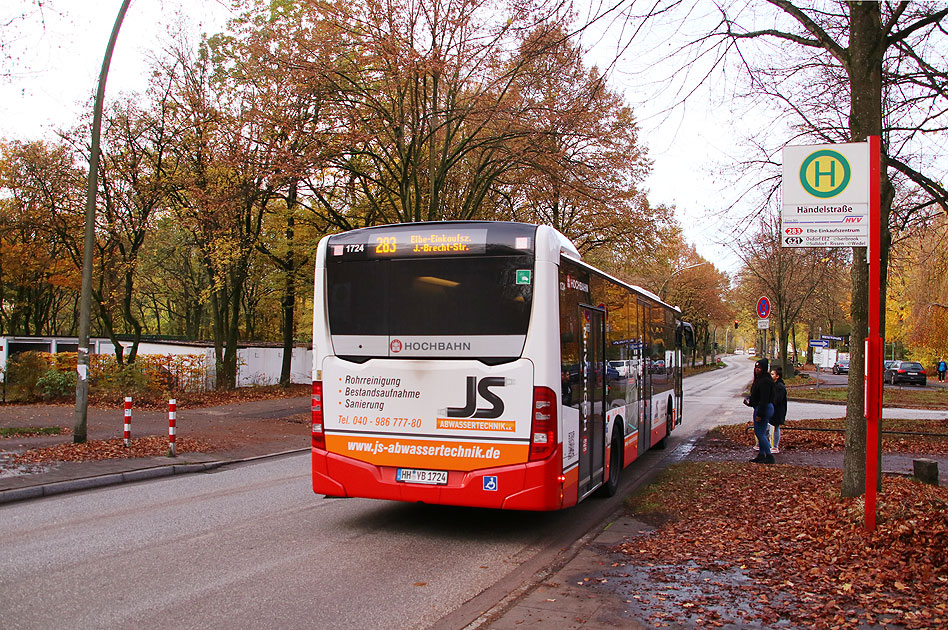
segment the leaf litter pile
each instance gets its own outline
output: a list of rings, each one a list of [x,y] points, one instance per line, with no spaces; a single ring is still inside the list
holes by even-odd
[[[93,461],[110,459],[147,457],[167,455],[169,449],[168,438],[164,436],[147,436],[131,440],[130,446],[126,447],[122,438],[117,438],[106,440],[90,440],[82,444],[66,443],[43,448],[31,449],[13,456],[12,461],[17,464],[42,463],[54,461],[70,462]],[[206,453],[218,449],[208,440],[177,436],[176,441],[176,453],[195,452]]]
[[[655,627],[721,627],[730,625],[781,628],[948,628],[948,489],[925,485],[906,478],[885,476],[878,500],[877,531],[866,533],[862,499],[840,499],[841,471],[821,468],[718,462],[685,462],[666,471],[658,482],[631,498],[630,506],[636,518],[658,525],[658,529],[628,539],[618,549],[628,560],[618,563],[609,580],[618,586],[634,616],[647,619]]]

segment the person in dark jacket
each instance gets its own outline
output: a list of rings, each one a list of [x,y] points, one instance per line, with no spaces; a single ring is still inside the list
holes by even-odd
[[[768,371],[768,362],[766,358],[756,361],[754,368],[754,379],[751,387],[750,396],[744,400],[745,404],[753,408],[753,422],[754,430],[759,446],[759,454],[750,462],[771,464],[776,461],[771,453],[768,434],[769,422],[774,413],[774,384]]]
[[[774,384],[774,413],[770,423],[773,427],[773,438],[771,452],[773,454],[779,453],[779,448],[781,429],[781,425],[786,421],[787,405],[787,393],[786,386],[782,378],[782,366],[775,365],[772,369],[770,374]]]

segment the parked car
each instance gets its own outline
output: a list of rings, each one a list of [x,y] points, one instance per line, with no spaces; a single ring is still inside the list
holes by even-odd
[[[606,375],[608,379],[613,380],[617,380],[620,378],[620,374],[616,367],[614,366],[612,362],[606,362]]]
[[[629,376],[630,366],[631,361],[616,360],[612,360],[614,361],[609,361],[609,365],[613,367],[617,372],[619,378],[626,378]]]
[[[926,372],[921,363],[912,361],[895,361],[883,372],[883,380],[893,385],[901,383],[906,383],[919,385],[923,387],[927,385],[927,377]]]
[[[849,359],[840,359],[833,365],[832,372],[834,374],[848,374],[849,372],[850,363]]]

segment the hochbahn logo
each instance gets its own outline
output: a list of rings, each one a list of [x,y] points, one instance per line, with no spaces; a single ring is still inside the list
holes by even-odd
[[[850,183],[852,172],[850,164],[845,156],[834,150],[825,149],[814,152],[803,161],[799,173],[799,179],[804,189],[813,196],[825,199],[835,197],[844,191]]]
[[[586,283],[576,279],[569,275],[566,276],[565,286],[560,289],[567,288],[587,293],[589,292],[589,285]]]

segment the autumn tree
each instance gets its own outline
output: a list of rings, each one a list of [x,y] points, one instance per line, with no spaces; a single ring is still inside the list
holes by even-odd
[[[684,318],[695,326],[696,339],[704,341],[700,345],[705,361],[711,349],[711,333],[718,325],[728,322],[732,316],[732,311],[727,300],[730,282],[728,275],[717,268],[699,254],[693,245],[687,245],[681,251],[681,255],[671,260],[673,265],[656,292],[668,303],[680,307]],[[699,344],[695,346],[692,363],[697,355]]]
[[[530,34],[517,61],[522,67],[514,85],[521,112],[518,116],[524,137],[513,141],[518,159],[516,167],[501,175],[502,215],[507,218],[551,225],[569,237],[583,255],[599,248],[624,253],[656,248],[670,217],[664,208],[652,208],[645,195],[643,181],[650,168],[631,109],[625,104],[623,96],[608,86],[606,74],[586,64],[583,49],[561,29],[542,26]],[[531,50],[544,51],[543,55],[531,54]]]
[[[221,90],[231,90],[249,104],[255,146],[267,148],[269,194],[281,200],[267,206],[272,218],[285,223],[284,239],[276,238],[272,224],[257,246],[285,276],[283,331],[288,359],[297,272],[309,258],[296,252],[294,235],[298,220],[315,232],[381,223],[463,218],[514,218],[550,223],[578,240],[583,251],[612,245],[624,250],[648,248],[670,211],[650,208],[639,185],[648,168],[631,112],[597,70],[588,68],[565,26],[569,13],[555,3],[545,3],[533,12],[513,12],[492,0],[474,0],[450,5],[418,3],[412,0],[375,0],[366,4],[299,2],[254,3],[232,26],[236,33],[211,40]]]
[[[215,349],[218,387],[231,388],[236,385],[238,342],[243,319],[241,311],[249,276],[249,261],[256,251],[268,203],[274,199],[266,147],[261,147],[254,141],[253,120],[247,116],[247,104],[238,93],[231,101],[215,90],[211,80],[213,69],[206,46],[201,45],[195,55],[179,45],[164,70],[173,88],[170,94],[171,106],[175,113],[175,124],[180,131],[175,147],[178,166],[173,205],[177,218],[190,233],[210,282],[205,298],[209,304]]]
[[[948,255],[948,221],[943,215],[931,221],[928,225],[916,229],[910,238],[901,243],[893,260],[893,272],[899,303],[893,308],[898,308],[900,335],[913,349],[912,358],[923,362],[929,367],[938,360],[948,356]]]
[[[191,232],[180,224],[173,213],[160,213],[152,223],[150,238],[144,243],[138,266],[139,275],[136,283],[137,299],[147,331],[152,334],[176,336],[191,340],[212,339],[213,335],[207,298],[211,289],[211,280],[202,261],[201,251]]]
[[[102,154],[99,161],[100,200],[97,216],[95,267],[92,296],[98,311],[98,319],[104,333],[114,345],[117,363],[134,363],[144,328],[135,284],[140,276],[138,272],[140,254],[144,244],[151,235],[154,217],[171,203],[177,172],[177,156],[172,148],[178,136],[171,120],[167,86],[155,83],[141,105],[130,98],[112,105],[104,115]],[[128,351],[120,338],[120,334],[130,336]]]
[[[750,303],[753,295],[766,295],[772,302],[771,320],[776,327],[778,345],[777,350],[784,374],[792,374],[794,368],[788,348],[791,330],[815,295],[832,277],[842,261],[843,255],[839,250],[820,248],[792,249],[782,247],[779,216],[773,213],[759,220],[759,232],[741,241],[735,249],[742,261],[742,268],[739,274],[740,283],[745,286],[745,302]]]
[[[82,233],[82,172],[69,145],[40,142],[11,142],[0,144],[0,330],[7,334],[75,334],[76,291],[79,285],[78,268],[69,236]]]
[[[412,0],[374,0],[364,5],[334,5],[324,17],[337,25],[350,53],[340,57],[330,78],[339,96],[336,108],[340,128],[348,129],[347,150],[332,162],[352,191],[348,212],[355,224],[497,217],[500,210],[508,216],[523,209],[523,198],[515,188],[526,180],[513,177],[528,161],[536,173],[547,167],[562,170],[567,164],[532,159],[542,155],[547,159],[566,142],[573,142],[574,153],[580,143],[567,137],[584,121],[569,121],[581,103],[594,106],[584,122],[602,114],[613,115],[601,79],[594,77],[595,91],[589,93],[589,80],[567,38],[568,10],[554,2],[540,2],[531,11],[522,6],[511,8],[494,0],[467,0],[461,3],[429,5]],[[557,107],[572,101],[570,110],[558,121],[571,123],[570,129],[557,129]],[[556,104],[549,98],[559,86],[568,85],[572,93]],[[617,124],[629,123],[622,133],[633,133],[629,114]],[[536,216],[542,217],[544,210],[535,206]]]
[[[252,142],[266,153],[267,177],[274,199],[266,207],[268,213],[266,235],[255,246],[283,276],[280,303],[282,340],[284,349],[280,383],[289,385],[292,350],[297,335],[295,313],[300,285],[309,286],[310,277],[302,271],[309,269],[318,238],[313,238],[312,226],[333,224],[339,213],[333,193],[334,187],[323,185],[323,175],[336,138],[328,109],[334,95],[327,77],[338,50],[333,24],[314,15],[314,4],[299,2],[256,2],[230,24],[230,32],[212,37],[209,44],[215,56],[217,89],[240,95],[247,107],[248,129],[254,132]],[[297,232],[300,219],[307,239],[299,240]]]
[[[822,333],[848,338],[850,344],[861,342],[851,337],[850,307],[851,301],[851,281],[848,255],[842,255],[844,250],[838,250],[829,259],[829,267],[822,283],[818,286],[802,309],[796,323],[806,324],[807,339],[815,339]],[[812,361],[812,348],[803,345],[803,349],[807,354],[807,359]]]

